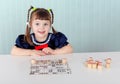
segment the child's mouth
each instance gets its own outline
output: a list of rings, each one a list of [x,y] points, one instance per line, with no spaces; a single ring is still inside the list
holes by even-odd
[[[41,34],[44,34],[46,32],[44,31],[37,31]]]

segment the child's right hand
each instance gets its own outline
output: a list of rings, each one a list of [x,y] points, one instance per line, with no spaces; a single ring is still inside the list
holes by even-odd
[[[30,56],[45,56],[46,55],[43,51],[39,50],[31,50],[30,52]]]

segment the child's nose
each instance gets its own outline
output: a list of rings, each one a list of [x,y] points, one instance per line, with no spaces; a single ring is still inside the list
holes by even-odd
[[[39,29],[40,27],[40,29],[44,29],[44,25],[40,25]]]

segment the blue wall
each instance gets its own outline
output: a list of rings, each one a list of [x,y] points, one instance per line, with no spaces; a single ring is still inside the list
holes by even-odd
[[[55,19],[54,26],[57,30],[62,32],[65,33],[68,38],[74,49],[74,52],[92,52],[111,51],[120,51],[120,0],[1,0],[0,3],[0,33],[0,54],[9,54],[12,46],[13,46],[16,38],[18,34],[24,34],[25,30],[27,13],[28,8],[32,5],[36,7],[48,8],[52,8],[54,12],[55,16]]]

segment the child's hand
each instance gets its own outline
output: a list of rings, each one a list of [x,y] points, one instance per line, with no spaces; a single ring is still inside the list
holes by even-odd
[[[30,55],[33,56],[45,56],[46,55],[43,51],[39,50],[31,50]]]
[[[54,50],[49,47],[42,49],[42,53],[43,52],[47,55],[54,55]]]

